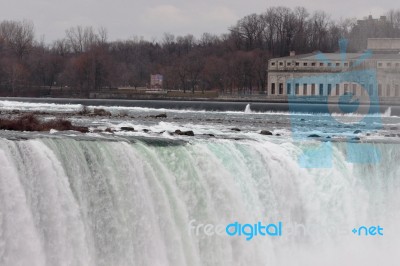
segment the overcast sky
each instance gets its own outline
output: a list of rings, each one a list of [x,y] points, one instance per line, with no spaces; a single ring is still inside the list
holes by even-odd
[[[362,18],[369,15],[378,16],[394,7],[394,0],[314,0],[203,0],[199,1],[177,0],[164,1],[160,0],[0,0],[0,20],[19,20],[26,19],[34,22],[37,36],[44,35],[46,43],[63,37],[66,29],[72,26],[80,25],[97,27],[102,26],[108,30],[110,40],[125,39],[137,36],[150,40],[154,39],[159,40],[165,31],[177,35],[183,35],[191,33],[198,37],[204,32],[208,32],[218,34],[227,32],[228,27],[234,24],[239,19],[252,13],[261,13],[269,7],[281,5],[289,7],[304,6],[310,11],[323,10],[330,14],[335,19],[351,17]]]

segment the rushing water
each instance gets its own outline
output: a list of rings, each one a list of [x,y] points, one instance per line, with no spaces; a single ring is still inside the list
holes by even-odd
[[[305,148],[315,146],[319,141],[296,142],[286,133],[287,127],[283,114],[231,113],[210,113],[207,117],[218,119],[229,116],[230,125],[242,126],[242,132],[232,132],[214,121],[193,122],[193,117],[201,117],[201,112],[175,112],[175,117],[184,116],[183,121],[151,122],[116,121],[95,119],[91,123],[108,126],[135,123],[135,128],[150,128],[153,132],[185,127],[194,130],[196,135],[213,132],[216,138],[172,136],[164,133],[156,137],[138,132],[102,137],[92,133],[87,137],[70,133],[40,135],[35,133],[18,134],[3,132],[0,136],[0,265],[140,265],[278,265],[397,265],[399,260],[400,182],[400,150],[395,137],[388,143],[376,141],[380,133],[376,133],[374,145],[381,158],[377,164],[354,164],[346,160],[350,148],[343,142],[334,142],[332,150],[333,166],[325,169],[302,168],[297,159]],[[248,223],[281,221],[284,226],[282,237],[258,236],[249,241],[242,237],[231,237],[224,234],[207,235],[201,227],[193,228],[201,224],[226,225],[235,221]],[[255,132],[257,124],[245,126],[243,121],[257,120],[260,116],[268,120],[267,124],[278,121],[282,136],[262,136]],[[384,236],[355,236],[351,230],[362,225],[379,225],[384,227]],[[308,229],[296,232],[289,230],[290,225]],[[325,127],[325,134],[333,134],[337,129]],[[314,124],[319,124],[309,115],[302,115]],[[396,118],[390,118],[392,126],[397,123]],[[307,132],[315,129],[307,124]],[[354,134],[345,131],[336,134]]]

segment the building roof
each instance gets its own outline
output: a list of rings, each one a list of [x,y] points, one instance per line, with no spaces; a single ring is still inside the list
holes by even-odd
[[[273,58],[272,60],[319,60],[321,59],[317,57],[317,55],[322,54],[325,59],[332,61],[341,61],[342,59],[342,54],[340,53],[326,53],[314,52],[316,53],[311,53],[292,56],[289,56],[277,58]],[[398,53],[391,53],[393,54],[384,53],[382,54],[372,53],[372,56],[366,58],[368,61],[368,59],[377,60],[400,60],[400,54]],[[360,58],[365,53],[346,53],[346,60],[356,60]]]
[[[393,53],[400,51],[400,38],[368,38],[368,41],[367,48],[372,50],[379,51],[393,51]]]

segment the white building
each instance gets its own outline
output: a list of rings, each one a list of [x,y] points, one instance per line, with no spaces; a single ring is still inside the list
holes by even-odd
[[[163,86],[163,75],[159,74],[150,75],[150,89],[155,90],[161,90]]]
[[[363,53],[351,53],[344,56],[338,53],[334,53],[322,54],[318,53],[298,55],[291,54],[291,56],[273,59],[269,60],[268,75],[268,92],[269,96],[278,98],[289,95],[308,95],[339,96],[350,92],[354,95],[361,95],[369,90],[371,94],[374,93],[381,98],[387,98],[400,97],[400,53],[400,39],[371,39],[368,43],[369,47],[372,52],[368,57]],[[347,81],[339,82],[335,76],[346,74],[347,73],[356,73]],[[369,76],[356,74],[365,70],[373,70],[377,74]],[[304,79],[308,77],[320,77],[313,79]]]

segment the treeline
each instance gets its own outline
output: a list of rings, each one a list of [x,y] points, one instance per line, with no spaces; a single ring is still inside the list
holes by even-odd
[[[42,88],[61,88],[65,91],[70,91],[71,96],[87,96],[89,92],[107,88],[148,86],[150,73],[160,73],[164,75],[164,88],[187,91],[216,89],[223,93],[251,93],[256,90],[262,92],[266,91],[267,77],[267,62],[269,58],[288,55],[291,50],[298,54],[316,51],[329,52],[338,51],[338,40],[343,37],[349,39],[350,43],[349,51],[359,51],[366,48],[367,38],[374,37],[400,37],[400,11],[391,11],[386,14],[386,19],[367,19],[362,24],[353,19],[335,21],[325,12],[310,13],[304,8],[273,7],[260,14],[252,14],[241,19],[224,34],[219,36],[207,33],[196,39],[193,35],[177,36],[165,33],[161,40],[152,42],[137,38],[119,41],[108,41],[106,29],[77,26],[66,30],[64,38],[48,44],[35,38],[34,25],[27,21],[0,21],[0,96],[17,95]]]

